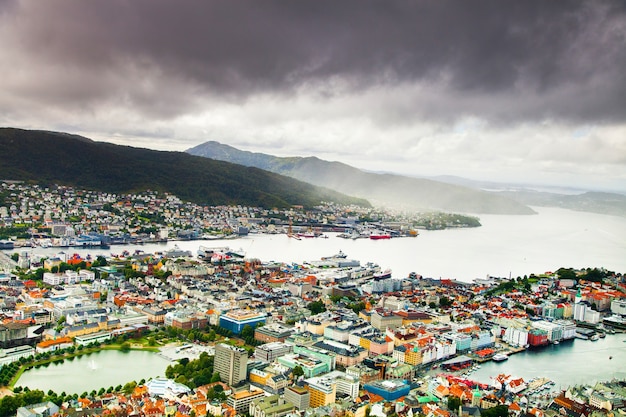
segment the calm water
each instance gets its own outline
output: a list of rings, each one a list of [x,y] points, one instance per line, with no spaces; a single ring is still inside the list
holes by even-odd
[[[527,381],[534,377],[547,377],[555,382],[554,390],[577,384],[590,384],[615,378],[620,379],[626,379],[626,334],[617,334],[595,341],[582,340],[578,339],[556,345],[552,345],[536,350],[530,350],[510,356],[508,360],[503,362],[489,362],[482,364],[481,368],[470,374],[469,378],[487,384],[491,383],[490,377],[494,377],[502,373],[516,377],[521,377]]]
[[[165,371],[170,362],[155,353],[143,351],[136,351],[124,352],[108,350],[77,357],[72,361],[67,360],[61,364],[51,364],[46,367],[34,368],[24,373],[17,382],[16,386],[27,386],[31,389],[39,389],[46,392],[50,389],[58,393],[65,392],[69,394],[88,392],[94,390],[98,391],[102,387],[107,388],[111,386],[123,385],[129,382],[165,375]]]
[[[516,276],[555,270],[561,267],[601,267],[620,272],[626,272],[626,218],[548,208],[535,208],[540,214],[531,216],[481,216],[482,228],[421,232],[419,237],[373,241],[366,239],[344,240],[331,233],[328,239],[292,240],[283,235],[252,235],[239,239],[219,241],[190,241],[134,246],[114,246],[108,250],[88,250],[64,249],[70,253],[79,252],[82,256],[115,253],[140,248],[146,252],[163,251],[178,246],[195,254],[199,246],[229,246],[234,249],[243,249],[248,256],[267,261],[303,262],[334,254],[342,250],[351,258],[363,262],[376,262],[384,268],[392,268],[394,276],[402,277],[413,271],[429,277],[454,278],[465,281],[487,276]],[[471,377],[488,384],[490,377],[502,372],[527,379],[537,376],[548,377],[556,382],[556,388],[570,384],[625,377],[626,349],[626,335],[609,336],[596,342],[580,340],[514,355],[505,363],[486,363]],[[33,388],[80,393],[164,374],[168,363],[159,356],[146,352],[129,352],[104,351],[89,357],[78,358],[62,365],[52,365],[25,373],[17,384]],[[36,248],[35,252],[51,255],[60,250],[52,248],[44,249]]]
[[[219,241],[191,241],[135,246],[114,246],[109,250],[88,250],[64,249],[68,252],[99,254],[121,253],[126,248],[132,253],[138,247],[147,252],[162,251],[177,245],[181,248],[190,250],[195,255],[199,245],[214,246],[229,246],[234,249],[243,249],[249,257],[255,257],[265,261],[270,260],[301,263],[337,253],[341,249],[351,258],[366,262],[377,262],[383,269],[392,268],[394,277],[403,277],[414,271],[427,277],[442,278],[453,278],[465,281],[488,276],[513,277],[556,270],[560,267],[604,267],[612,271],[626,272],[626,218],[551,208],[535,208],[539,214],[529,216],[487,215],[481,216],[482,227],[469,229],[455,229],[439,231],[420,231],[418,238],[403,238],[373,241],[368,239],[344,240],[331,233],[329,239],[290,239],[283,235],[252,235],[239,239]],[[50,255],[56,253],[58,249],[34,249]]]

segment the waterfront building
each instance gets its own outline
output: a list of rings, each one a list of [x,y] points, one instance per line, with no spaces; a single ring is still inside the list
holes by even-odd
[[[50,352],[70,347],[74,345],[74,343],[72,339],[68,337],[60,337],[60,338],[42,341],[36,345],[36,352],[39,353]]]
[[[576,336],[576,325],[573,321],[569,320],[558,320],[554,322],[554,323],[560,326],[562,331],[562,340],[567,340],[574,339]]]
[[[77,345],[81,346],[85,346],[91,343],[101,343],[107,340],[111,339],[111,332],[100,332],[96,333],[81,335],[74,337],[74,341]]]
[[[534,328],[529,330],[528,337],[528,343],[531,347],[535,347],[547,345],[549,343],[548,339],[548,335],[546,331],[538,328]]]
[[[227,405],[231,407],[236,410],[237,414],[242,414],[246,413],[250,411],[250,404],[255,400],[265,397],[264,391],[260,390],[255,390],[251,391],[246,390],[242,391],[233,393],[227,397]]]
[[[158,378],[151,379],[145,384],[147,388],[150,395],[157,396],[162,396],[169,392],[170,392],[176,395],[184,394],[188,394],[191,390],[186,386],[182,384],[176,382],[170,379],[157,377]]]
[[[552,322],[545,321],[533,321],[532,326],[537,329],[545,331],[547,334],[547,338],[548,342],[552,342],[559,341],[563,339],[563,328],[559,324]]]
[[[528,336],[529,334],[527,329],[525,328],[507,327],[502,336],[502,340],[506,343],[513,346],[522,347],[528,345]]]
[[[247,325],[251,326],[254,330],[258,324],[265,324],[266,318],[265,313],[252,310],[234,310],[220,315],[219,326],[232,331],[235,334],[240,334],[244,327]]]
[[[474,351],[476,350],[480,350],[484,348],[491,347],[495,345],[495,336],[491,332],[484,330],[475,332],[471,335],[472,339],[470,345],[470,350]]]
[[[274,342],[268,343],[258,346],[255,349],[255,358],[267,362],[273,362],[277,358],[286,354],[293,352],[293,345],[288,344],[280,342]]]
[[[249,406],[249,415],[252,417],[282,417],[291,413],[294,409],[294,405],[288,402],[276,395],[270,395],[272,396],[259,398],[252,401]]]
[[[574,321],[584,322],[592,324],[596,324],[600,322],[601,318],[600,312],[593,310],[589,304],[585,302],[581,302],[574,305]]]
[[[380,396],[387,401],[394,401],[408,394],[410,390],[410,385],[404,380],[393,379],[395,380],[374,381],[364,385],[363,389],[369,392]]]
[[[34,417],[51,416],[57,414],[60,410],[59,406],[49,400],[48,402],[45,402],[19,407],[16,414],[16,417]]]
[[[626,316],[626,299],[622,300],[623,299],[615,299],[611,301],[611,304],[610,309],[611,313],[623,316]]]
[[[23,345],[4,349],[0,349],[0,366],[3,366],[18,361],[22,358],[26,358],[35,355],[35,350],[32,346],[28,345]]]
[[[472,344],[472,338],[469,334],[461,333],[444,333],[444,338],[455,344],[456,352],[466,352],[471,350]]]
[[[214,366],[215,371],[219,373],[221,381],[231,386],[236,385],[242,381],[246,380],[248,355],[246,350],[244,349],[221,343],[216,345],[215,349]]]
[[[310,400],[310,394],[308,390],[302,387],[296,386],[292,386],[286,388],[284,392],[284,399],[288,402],[295,406],[299,410],[304,410],[309,408]]]

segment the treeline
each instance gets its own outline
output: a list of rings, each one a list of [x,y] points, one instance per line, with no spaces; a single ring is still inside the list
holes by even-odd
[[[206,352],[202,352],[198,359],[190,361],[186,358],[181,359],[177,364],[168,366],[165,372],[165,376],[187,386],[192,389],[200,386],[219,381],[220,377],[218,373],[214,371],[214,356],[209,356]]]
[[[363,199],[353,198],[337,192],[263,170],[191,155],[180,152],[164,152],[91,141],[81,137],[55,132],[33,131],[9,128],[0,128],[0,178],[9,178],[17,180],[35,180],[42,184],[62,184],[76,187],[115,193],[126,193],[149,189],[173,194],[184,200],[203,205],[243,205],[253,207],[280,208],[298,205],[313,207],[324,201],[330,201],[345,205],[355,204],[370,207],[369,203]]]
[[[565,268],[561,267],[556,271],[559,279],[571,279],[575,281],[583,280],[587,281],[598,282],[603,282],[607,278],[615,275],[615,272],[606,270],[602,268],[587,268],[579,270],[576,270],[572,268]]]

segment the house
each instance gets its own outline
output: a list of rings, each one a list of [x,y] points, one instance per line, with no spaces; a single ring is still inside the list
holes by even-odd
[[[53,415],[59,412],[59,406],[49,401],[47,402],[34,404],[23,407],[18,408],[17,412],[16,417],[48,417]]]

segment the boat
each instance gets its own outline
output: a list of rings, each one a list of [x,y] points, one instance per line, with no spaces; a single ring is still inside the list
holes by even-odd
[[[626,330],[626,319],[625,319],[618,315],[611,315],[613,316],[606,317],[603,319],[603,323],[614,328],[622,330]]]
[[[498,362],[504,361],[508,360],[508,355],[505,353],[496,353],[492,358],[493,361]]]
[[[380,231],[375,231],[371,233],[369,237],[373,240],[390,239],[391,237],[392,236],[388,233]]]
[[[331,256],[322,257],[321,260],[344,259],[348,258],[347,257],[347,255],[341,250],[336,254]]]
[[[374,273],[373,276],[374,280],[379,280],[391,278],[392,273],[391,269],[386,269],[386,270]]]

